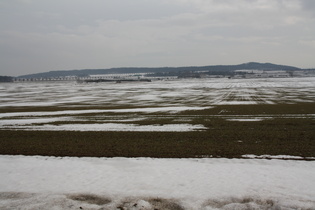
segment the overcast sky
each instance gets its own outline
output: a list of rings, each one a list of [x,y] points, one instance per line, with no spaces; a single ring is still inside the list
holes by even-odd
[[[303,68],[315,68],[315,0],[0,0],[0,75],[8,75],[13,76],[55,70],[61,70],[122,67],[153,67],[176,66],[196,66],[226,64],[238,64],[252,61],[291,65]]]

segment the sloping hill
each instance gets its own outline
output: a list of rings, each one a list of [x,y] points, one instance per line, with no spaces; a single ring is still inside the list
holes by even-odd
[[[221,72],[228,72],[238,70],[246,69],[269,70],[300,70],[299,68],[291,66],[282,65],[278,65],[270,63],[264,63],[251,62],[237,65],[222,65],[202,66],[198,67],[194,66],[188,67],[158,67],[154,68],[142,67],[129,67],[121,68],[99,69],[93,69],[71,70],[66,70],[52,71],[34,74],[22,75],[17,78],[46,78],[53,77],[76,76],[83,77],[85,76],[99,74],[110,74],[133,73],[160,73],[165,72],[170,73],[190,71],[192,72],[197,71],[213,71],[218,73]]]

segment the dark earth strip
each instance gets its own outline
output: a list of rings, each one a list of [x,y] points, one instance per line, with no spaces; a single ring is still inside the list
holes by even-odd
[[[273,155],[289,155],[307,157],[315,157],[315,121],[312,119],[276,119],[256,122],[244,122],[222,121],[218,123],[209,122],[207,131],[195,132],[87,132],[65,131],[32,131],[10,130],[0,130],[0,154],[15,155],[36,155],[59,156],[76,156],[81,157],[85,156],[96,157],[141,157],[174,158],[213,157],[225,157],[229,158],[238,157],[245,154],[249,154],[262,155],[266,154]]]

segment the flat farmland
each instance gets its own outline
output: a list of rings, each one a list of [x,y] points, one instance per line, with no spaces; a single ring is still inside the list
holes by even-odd
[[[159,81],[135,83],[98,83],[54,82],[4,83],[0,85],[0,154],[21,155],[47,155],[51,156],[128,157],[186,158],[207,157],[216,157],[241,158],[249,154],[258,155],[278,155],[299,156],[304,158],[315,157],[315,78],[271,78],[269,79],[191,79],[168,81]]]

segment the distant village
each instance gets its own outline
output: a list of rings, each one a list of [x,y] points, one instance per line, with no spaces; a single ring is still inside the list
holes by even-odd
[[[83,76],[64,76],[54,77],[32,78],[12,78],[12,82],[18,82],[41,81],[66,81],[89,82],[124,82],[141,81],[148,82],[158,80],[171,80],[187,78],[219,78],[238,79],[261,78],[278,78],[301,77],[315,77],[315,70],[273,70],[250,70],[247,69],[243,70],[236,70],[232,72],[224,72],[221,74],[205,71],[190,71],[158,73],[131,73],[109,74],[103,74]],[[7,82],[9,80],[6,78]]]
[[[286,71],[276,70],[272,71],[258,70],[236,70],[234,75],[233,78],[278,78],[297,77],[311,77],[315,76],[315,71],[305,70],[294,70]]]

